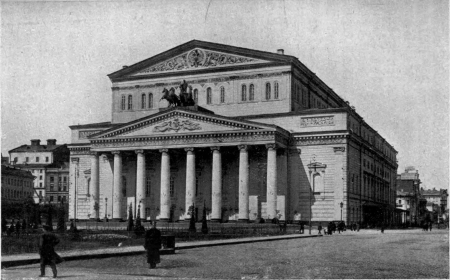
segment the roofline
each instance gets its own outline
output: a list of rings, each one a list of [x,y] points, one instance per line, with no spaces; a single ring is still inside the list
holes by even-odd
[[[79,125],[72,125],[68,127],[71,129],[88,128],[95,128],[104,127],[108,127],[112,125],[116,125],[109,122],[102,122],[100,123],[95,123]]]
[[[268,59],[268,58],[282,62],[288,62],[292,63],[296,58],[292,56],[288,55],[283,55],[275,53],[264,51],[256,50],[228,45],[223,44],[197,40],[194,39],[185,43],[172,48],[149,58],[136,63],[107,75],[112,81],[114,79],[121,75],[127,74],[136,70],[136,68],[148,66],[149,63],[158,63],[168,56],[173,55],[176,53],[186,51],[193,47],[200,47],[211,50],[220,51],[226,50],[230,53],[238,55],[250,55],[255,58]]]

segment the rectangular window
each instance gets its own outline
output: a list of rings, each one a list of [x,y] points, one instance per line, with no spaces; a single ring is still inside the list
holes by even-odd
[[[29,157],[26,157],[26,162],[29,162]]]
[[[36,157],[36,162],[39,162],[39,157]]]
[[[53,196],[50,196],[50,202],[53,202]]]
[[[63,182],[67,182],[67,177],[65,175],[63,178]]]
[[[39,177],[39,180],[42,180],[43,178],[43,176],[41,174]]]
[[[58,196],[58,202],[61,202],[61,196]]]
[[[39,170],[39,173],[43,173],[43,170]]]
[[[50,182],[53,183],[54,181],[54,177],[52,176],[50,176]]]
[[[145,208],[145,219],[150,216],[150,208],[146,207],[148,208]]]
[[[48,162],[49,162],[49,157],[46,157],[45,161]]]

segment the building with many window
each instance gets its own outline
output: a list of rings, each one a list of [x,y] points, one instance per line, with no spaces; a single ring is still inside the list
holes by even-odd
[[[427,201],[426,208],[428,212],[432,213],[431,218],[432,216],[434,221],[438,221],[438,219],[442,219],[442,215],[446,213],[447,207],[448,193],[447,189],[443,189],[437,190],[435,188],[431,189],[425,189],[421,188],[421,196]]]
[[[397,163],[396,159],[397,151],[347,103],[295,57],[284,54],[282,49],[272,53],[194,40],[108,75],[112,83],[112,117],[108,122],[71,126],[72,134],[70,148],[70,217],[80,219],[109,217],[115,219],[126,219],[129,205],[143,217],[150,219],[179,221],[189,219],[192,206],[197,214],[205,207],[210,221],[239,220],[249,222],[259,218],[319,222],[337,220],[375,224],[392,220],[395,208]]]
[[[418,224],[420,216],[419,207],[421,195],[420,192],[420,186],[421,182],[419,176],[418,170],[413,167],[409,167],[405,169],[405,172],[397,175],[397,190],[396,194],[397,206],[398,209],[406,210],[406,217],[401,221],[413,224]]]
[[[51,170],[65,168],[65,176],[67,181],[68,173],[69,151],[66,144],[57,145],[55,139],[48,139],[46,145],[41,145],[38,139],[31,140],[31,145],[23,145],[9,151],[10,164],[31,172],[36,178],[34,181],[34,188],[35,190],[33,198],[36,203],[41,202],[49,201],[50,197],[47,198],[46,194],[49,187],[48,185],[50,176],[46,172]],[[67,196],[67,190],[66,192],[66,198]]]
[[[33,185],[33,180],[36,178],[29,171],[23,170],[13,166],[1,165],[1,194],[2,204],[7,203],[19,203],[23,202],[28,199],[33,197],[34,192]]]

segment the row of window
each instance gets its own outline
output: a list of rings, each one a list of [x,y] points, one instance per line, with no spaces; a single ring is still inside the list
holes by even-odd
[[[67,176],[58,176],[58,181],[60,185],[61,183],[62,182],[67,182]],[[50,179],[50,183],[53,183],[55,181],[55,177],[54,176],[50,176],[49,179]]]
[[[29,181],[24,181],[23,179],[11,178],[7,177],[9,178],[2,177],[2,184],[6,184],[10,185],[15,186],[32,187],[31,186],[32,183]]]
[[[65,202],[67,200],[66,196],[57,196],[57,201],[58,202]],[[54,202],[54,199],[56,196],[51,196],[53,195],[49,196],[49,200],[50,202]]]
[[[272,94],[272,85],[268,81],[265,85],[265,100],[279,99],[279,82],[274,82]],[[242,102],[255,100],[255,85],[250,83],[249,87],[249,91],[247,96],[247,85],[243,84],[241,88],[241,100]],[[141,93],[141,109],[150,109],[154,108],[153,100],[153,93],[145,94],[147,93]],[[121,110],[133,110],[133,97],[131,94],[127,96],[122,94],[121,101]],[[212,99],[212,88],[209,86],[206,90],[206,104],[213,104]],[[219,103],[226,103],[226,96],[225,87],[221,86],[220,89],[220,94]],[[198,89],[194,89],[193,94],[193,98],[196,104],[198,104]],[[146,101],[148,96],[148,102]]]
[[[1,191],[2,193],[2,197],[5,198],[18,198],[29,197],[31,196],[31,192],[27,191],[17,190],[7,189],[3,189],[3,187]]]
[[[25,157],[25,162],[28,162],[26,163],[30,162],[30,158],[29,157]],[[18,159],[18,157],[14,157],[14,161],[15,163],[19,162]],[[35,162],[40,162],[40,157],[36,157],[35,160]],[[49,157],[45,157],[45,162],[49,162]]]

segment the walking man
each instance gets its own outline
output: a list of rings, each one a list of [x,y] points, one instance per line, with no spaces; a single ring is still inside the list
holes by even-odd
[[[40,265],[41,275],[38,277],[45,277],[45,266],[48,265],[51,267],[53,274],[53,278],[57,278],[57,273],[56,264],[62,262],[62,258],[58,256],[54,250],[54,246],[60,242],[58,238],[54,233],[50,232],[50,226],[44,225],[43,228],[43,234],[41,234],[39,242]]]
[[[318,234],[321,234],[322,228],[321,222],[320,224],[319,222],[318,229]]]
[[[153,226],[150,230],[146,231],[144,248],[146,249],[147,253],[147,263],[149,263],[149,268],[154,269],[152,268],[156,268],[156,264],[161,262],[160,261],[160,254],[159,250],[161,249],[162,242],[161,244],[161,233],[156,227],[156,221],[153,221]]]

